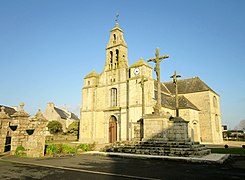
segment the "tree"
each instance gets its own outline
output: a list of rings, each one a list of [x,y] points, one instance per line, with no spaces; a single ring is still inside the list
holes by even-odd
[[[245,120],[241,120],[239,124],[239,129],[241,130],[245,130]]]
[[[236,126],[235,129],[240,130],[245,130],[245,120],[241,120],[239,124],[239,125]]]
[[[62,124],[58,121],[52,120],[54,121],[49,122],[47,126],[50,133],[53,134],[60,132],[62,132]]]
[[[67,132],[70,134],[78,135],[79,127],[79,121],[74,121],[73,123],[68,126]]]

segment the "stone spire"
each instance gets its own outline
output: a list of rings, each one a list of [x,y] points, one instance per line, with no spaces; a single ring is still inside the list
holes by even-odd
[[[12,117],[30,117],[30,115],[24,111],[24,104],[22,101],[20,104],[20,110],[13,114]]]
[[[47,120],[43,115],[40,109],[38,109],[38,111],[34,117],[33,119],[36,120],[40,120],[47,121]]]

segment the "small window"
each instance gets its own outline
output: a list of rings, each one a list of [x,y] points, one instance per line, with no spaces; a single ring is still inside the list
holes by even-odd
[[[215,95],[213,98],[213,107],[217,107],[217,99]]]
[[[116,40],[116,34],[113,34],[114,40],[115,42]]]
[[[88,87],[90,85],[90,81],[88,81]]]
[[[219,117],[216,113],[215,116],[215,121],[216,131],[219,132],[220,128]]]

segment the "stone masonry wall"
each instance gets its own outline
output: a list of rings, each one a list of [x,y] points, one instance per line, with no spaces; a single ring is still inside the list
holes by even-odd
[[[10,153],[11,155],[15,155],[16,151],[17,148],[21,146],[25,149],[24,153],[25,153],[27,157],[43,157],[44,155],[45,141],[45,137],[47,122],[48,122],[44,117],[40,111],[32,118],[28,118],[31,116],[25,112],[23,108],[24,104],[22,103],[20,106],[20,111],[17,112],[10,117],[5,113],[3,109],[1,110],[0,115],[0,153],[4,152],[6,137],[11,138],[11,144]]]

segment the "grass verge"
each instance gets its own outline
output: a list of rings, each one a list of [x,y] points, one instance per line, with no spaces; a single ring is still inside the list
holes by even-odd
[[[228,154],[236,154],[245,155],[245,148],[210,148],[212,153]]]

